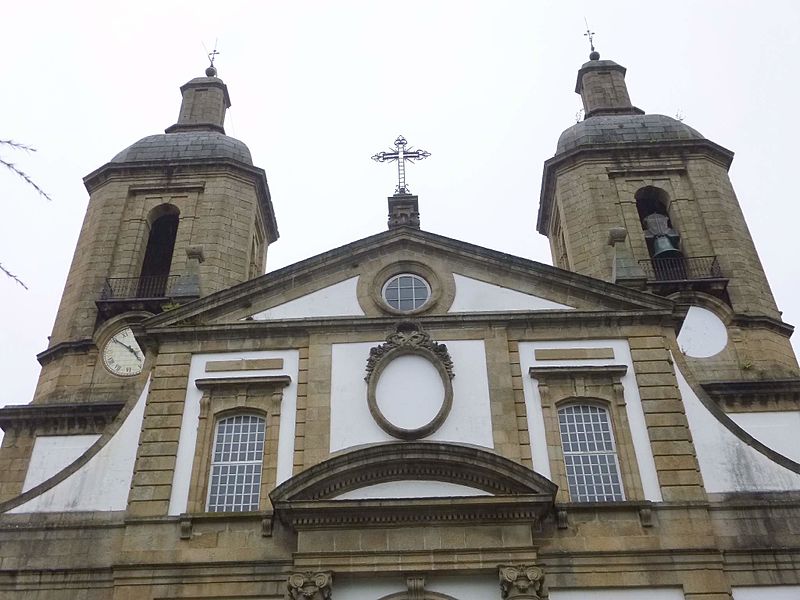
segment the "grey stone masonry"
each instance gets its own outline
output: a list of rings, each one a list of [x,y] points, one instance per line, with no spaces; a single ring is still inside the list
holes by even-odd
[[[586,118],[599,114],[643,114],[643,111],[635,107],[631,103],[627,88],[624,80],[626,69],[617,63],[607,60],[599,60],[599,55],[594,55],[595,60],[591,60],[583,65],[579,71],[575,91],[581,95]]]
[[[177,123],[166,129],[167,134],[177,131],[198,130],[210,130],[224,133],[224,122],[226,109],[231,105],[230,99],[226,85],[218,77],[198,77],[181,86],[182,102]]]

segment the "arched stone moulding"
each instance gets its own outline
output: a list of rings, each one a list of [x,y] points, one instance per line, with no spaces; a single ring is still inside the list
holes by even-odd
[[[416,440],[429,436],[441,427],[452,409],[453,389],[451,380],[454,376],[452,360],[446,346],[433,341],[428,333],[424,332],[418,324],[409,321],[405,321],[398,324],[395,331],[387,335],[385,343],[371,349],[367,363],[365,380],[368,384],[367,399],[370,412],[376,422],[385,432],[399,439]],[[377,398],[378,383],[382,374],[392,361],[400,357],[409,355],[420,357],[430,362],[438,372],[444,388],[444,396],[439,410],[429,422],[417,428],[405,428],[392,423],[381,410]]]
[[[339,454],[298,474],[273,490],[270,496],[276,517],[294,529],[335,528],[379,524],[383,525],[437,522],[458,523],[514,520],[535,523],[552,510],[557,486],[548,479],[524,466],[499,455],[474,447],[459,444],[417,441],[376,444]],[[491,495],[451,498],[417,498],[357,500],[336,499],[343,493],[383,482],[417,480],[421,479],[461,484],[485,491]]]

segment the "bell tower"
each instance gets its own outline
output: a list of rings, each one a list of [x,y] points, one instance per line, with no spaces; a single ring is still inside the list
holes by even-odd
[[[545,162],[537,230],[549,238],[554,264],[561,268],[668,297],[707,319],[707,325],[721,330],[720,350],[694,361],[699,379],[706,381],[797,377],[797,363],[788,340],[793,327],[783,324],[728,174],[734,154],[675,118],[645,112],[632,104],[625,82],[626,68],[593,52],[578,73],[575,91],[582,97],[585,119],[561,133],[554,157]]]
[[[145,137],[119,153],[107,163],[83,179],[91,197],[48,347],[38,358],[43,365],[34,403],[93,403],[119,397],[120,390],[138,386],[144,354],[125,328],[133,321],[256,277],[265,271],[267,246],[279,237],[265,172],[253,164],[247,145],[225,134],[224,117],[231,104],[228,89],[212,65],[204,75],[181,86],[182,100],[177,122],[162,133]]]

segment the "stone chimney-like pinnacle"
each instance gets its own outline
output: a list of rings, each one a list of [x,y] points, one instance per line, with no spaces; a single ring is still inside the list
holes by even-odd
[[[584,107],[585,118],[600,115],[635,114],[645,114],[642,110],[632,105],[625,82],[626,69],[613,61],[607,60],[600,60],[599,52],[593,51],[590,56],[590,61],[583,64],[578,74],[575,92],[581,95]]]
[[[212,67],[206,70],[207,76],[193,79],[181,87],[182,101],[179,116],[177,123],[166,129],[166,133],[185,131],[216,131],[224,134],[224,121],[226,111],[231,105],[227,87],[216,75],[216,69]]]

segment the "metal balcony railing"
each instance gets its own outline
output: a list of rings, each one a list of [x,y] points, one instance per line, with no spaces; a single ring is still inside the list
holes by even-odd
[[[649,281],[665,282],[670,281],[686,281],[710,279],[720,279],[724,278],[718,262],[717,256],[705,256],[703,257],[688,257],[656,258],[645,260],[640,260],[639,263]]]
[[[168,298],[178,279],[177,275],[173,276],[154,276],[127,278],[107,278],[99,300],[153,299]]]

